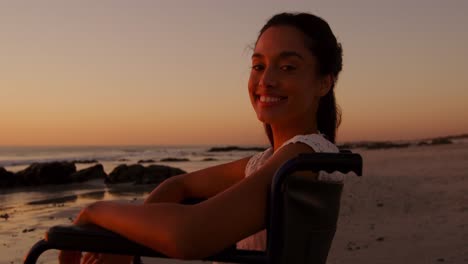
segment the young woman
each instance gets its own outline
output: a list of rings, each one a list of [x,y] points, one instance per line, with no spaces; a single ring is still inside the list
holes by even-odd
[[[236,243],[238,248],[266,250],[265,219],[267,199],[273,174],[283,163],[301,153],[320,152],[339,152],[334,143],[340,115],[335,102],[334,89],[342,64],[342,50],[328,24],[319,17],[304,13],[282,13],[272,17],[261,30],[252,55],[252,66],[248,86],[250,100],[259,120],[263,123],[271,145],[265,152],[229,163],[174,177],[165,181],[154,190],[142,205],[124,204],[108,201],[97,202],[83,209],[74,224],[92,223],[113,231],[171,257],[185,259],[204,258]],[[83,263],[128,263],[132,258],[88,253],[83,259]],[[60,263],[80,263],[81,253],[62,251],[59,257]],[[342,181],[342,176],[322,173],[306,175],[328,181]],[[204,202],[194,205],[180,205],[181,200],[188,198],[206,198]]]

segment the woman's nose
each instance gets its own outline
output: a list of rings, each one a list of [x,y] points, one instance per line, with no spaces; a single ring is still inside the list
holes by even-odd
[[[276,82],[277,82],[275,73],[273,68],[271,67],[266,67],[264,70],[259,82],[259,85],[265,88],[268,88],[276,86]]]

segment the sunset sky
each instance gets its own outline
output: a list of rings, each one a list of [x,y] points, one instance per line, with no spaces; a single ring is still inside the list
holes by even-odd
[[[0,0],[0,145],[80,145],[263,144],[267,142],[262,127],[250,105],[247,90],[251,51],[259,30],[270,16],[278,12],[293,11],[311,12],[327,20],[344,48],[344,66],[336,91],[338,102],[343,111],[343,121],[338,133],[338,141],[415,139],[468,132],[468,0],[371,1],[224,1],[218,0],[176,1],[110,1],[8,1]]]

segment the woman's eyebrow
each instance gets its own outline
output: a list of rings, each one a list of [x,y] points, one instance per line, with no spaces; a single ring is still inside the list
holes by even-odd
[[[302,60],[304,59],[302,55],[294,51],[284,51],[280,53],[279,57],[281,58],[292,57],[296,57]]]
[[[304,60],[303,56],[297,52],[293,51],[282,51],[279,55],[278,57],[283,58],[292,57],[296,57],[302,60]],[[264,55],[260,53],[255,53],[252,55],[252,59],[257,58],[264,58]]]
[[[251,56],[252,59],[257,58],[263,58],[264,56],[262,54],[258,53],[253,53],[252,58]]]

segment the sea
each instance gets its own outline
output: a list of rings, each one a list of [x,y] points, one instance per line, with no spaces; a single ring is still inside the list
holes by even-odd
[[[141,160],[153,160],[159,164],[165,164],[159,160],[167,158],[187,159],[190,161],[182,162],[168,162],[167,164],[175,165],[189,172],[203,168],[210,164],[206,160],[211,158],[210,162],[219,163],[227,162],[250,155],[256,151],[238,151],[216,152],[210,152],[211,146],[97,146],[61,146],[45,147],[42,146],[38,147],[0,147],[0,166],[12,172],[16,172],[25,168],[31,164],[36,163],[58,161],[88,161],[95,160],[104,166],[104,170],[108,173],[119,164],[134,164]],[[85,167],[90,165],[80,165],[80,167]]]

